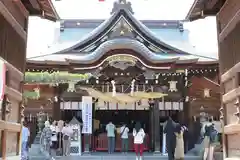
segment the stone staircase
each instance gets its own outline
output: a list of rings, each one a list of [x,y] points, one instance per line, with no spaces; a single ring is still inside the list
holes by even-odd
[[[42,151],[40,145],[41,147],[40,142],[41,133],[38,133],[35,138],[33,144],[32,144],[30,149],[29,147],[29,160],[46,160],[51,159],[47,153],[44,153],[44,151]]]

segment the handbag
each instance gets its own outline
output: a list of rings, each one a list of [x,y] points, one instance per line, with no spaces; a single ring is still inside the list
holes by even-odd
[[[69,136],[68,135],[64,135],[63,138],[65,140],[69,140]]]

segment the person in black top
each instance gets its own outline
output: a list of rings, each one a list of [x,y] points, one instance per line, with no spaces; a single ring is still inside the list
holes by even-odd
[[[166,125],[164,129],[164,133],[166,133],[166,143],[168,155],[168,160],[174,160],[175,149],[176,145],[176,136],[174,132],[175,132],[176,124],[172,119],[170,116],[169,118]]]
[[[212,122],[212,118],[211,120],[210,118],[208,123],[204,125],[204,153],[203,160],[207,160],[207,157],[210,160],[212,160],[213,159],[214,145],[213,146],[214,140],[211,138],[215,138],[213,137],[212,136],[216,130],[215,129],[214,124]]]

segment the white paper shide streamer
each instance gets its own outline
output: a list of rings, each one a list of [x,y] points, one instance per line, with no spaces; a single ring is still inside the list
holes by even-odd
[[[135,79],[133,79],[131,83],[131,95],[133,96],[134,91],[135,87]]]
[[[116,96],[116,90],[115,81],[113,80],[111,81],[112,87],[112,95],[113,97]]]

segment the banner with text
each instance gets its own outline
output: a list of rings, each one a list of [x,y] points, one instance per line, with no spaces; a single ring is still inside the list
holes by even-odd
[[[83,96],[82,99],[82,118],[83,124],[82,133],[87,134],[92,134],[92,97],[88,96]]]

